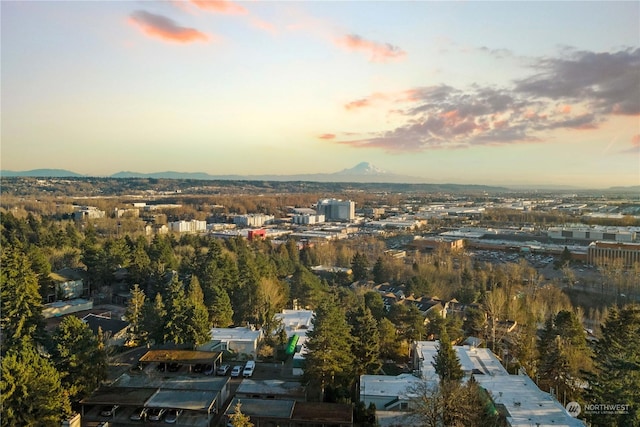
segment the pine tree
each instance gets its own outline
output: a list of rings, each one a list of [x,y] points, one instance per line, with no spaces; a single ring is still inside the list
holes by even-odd
[[[369,263],[366,255],[356,252],[352,259],[351,264],[352,273],[354,280],[358,281],[361,280],[367,280],[369,276]]]
[[[142,333],[142,325],[144,308],[146,297],[143,291],[139,288],[138,284],[135,284],[131,292],[131,297],[128,303],[125,313],[125,318],[129,323],[128,331],[129,333],[129,338],[134,344],[140,341]]]
[[[29,259],[24,253],[20,244],[3,247],[0,260],[0,278],[1,308],[2,348],[3,352],[15,345],[19,344],[25,337],[31,340],[41,340],[43,334],[42,299],[39,293],[37,276],[31,269]]]
[[[174,275],[168,289],[166,301],[166,308],[164,338],[164,343],[184,344],[187,337],[188,317],[188,301],[184,291],[183,283],[178,279],[177,275]]]
[[[2,414],[0,418],[0,426],[4,427],[25,426],[60,426],[62,420],[71,414],[71,409],[68,394],[61,384],[60,375],[53,365],[45,358],[41,356],[31,342],[26,337],[6,353],[2,359],[0,389],[0,405],[2,409]]]
[[[203,344],[207,342],[211,339],[210,330],[210,325],[207,308],[205,306],[203,300],[203,293],[196,276],[192,276],[189,287],[187,306],[187,326],[185,342],[195,346]]]
[[[106,378],[107,370],[107,357],[101,343],[88,326],[75,316],[66,316],[55,331],[52,337],[53,346],[52,351],[52,357],[56,367],[61,374],[62,384],[72,400],[79,400],[87,396],[97,388],[101,381]]]
[[[352,328],[352,334],[353,338],[352,351],[355,358],[355,374],[358,379],[360,375],[369,374],[376,374],[381,367],[380,358],[380,350],[378,326],[369,309],[362,305],[360,305],[355,313],[351,313],[350,323]]]
[[[595,369],[587,377],[589,387],[586,392],[586,403],[597,404],[606,403],[624,405],[628,405],[627,409],[618,414],[590,414],[590,421],[598,426],[635,426],[640,425],[640,367],[640,305],[628,305],[620,310],[615,307],[610,309],[608,317],[601,329],[602,337],[595,345],[593,360]]]
[[[436,374],[439,376],[441,383],[449,381],[454,382],[458,382],[463,378],[464,374],[458,357],[450,341],[446,328],[441,328],[439,342],[437,349],[432,365],[435,369]]]
[[[316,314],[312,322],[314,326],[313,330],[307,333],[308,339],[306,343],[308,350],[305,360],[305,376],[320,386],[322,395],[327,386],[350,385],[350,378],[354,357],[352,353],[350,328],[346,321],[344,313],[339,308],[335,301],[325,300],[317,309]]]
[[[145,339],[147,343],[156,344],[156,345],[164,343],[165,331],[165,324],[166,310],[161,293],[157,293],[153,300],[149,299],[146,300],[143,310],[143,314],[141,323],[142,335]]]

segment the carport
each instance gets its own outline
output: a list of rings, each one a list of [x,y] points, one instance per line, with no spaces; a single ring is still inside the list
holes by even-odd
[[[103,406],[117,405],[123,407],[140,407],[144,406],[148,399],[158,391],[156,388],[138,388],[116,387],[104,387],[97,390],[90,396],[81,400],[82,408],[82,417],[85,418],[85,406]]]
[[[208,426],[212,422],[213,415],[217,413],[216,407],[220,397],[220,392],[211,391],[176,390],[174,389],[164,389],[156,391],[146,403],[146,406],[149,407],[182,409],[188,411],[193,411],[207,414]]]
[[[189,350],[150,350],[142,356],[139,361],[141,363],[177,363],[192,366],[198,364],[214,364],[214,370],[222,363],[222,353],[220,352],[201,351]]]

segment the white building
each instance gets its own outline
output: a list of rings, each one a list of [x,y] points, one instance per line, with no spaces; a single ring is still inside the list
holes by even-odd
[[[299,214],[292,217],[292,223],[302,225],[311,225],[325,222],[325,216],[316,214]]]
[[[568,240],[583,240],[594,241],[599,240],[621,242],[628,243],[633,242],[636,238],[636,232],[629,228],[624,227],[576,226],[565,226],[563,227],[550,227],[547,232],[548,237],[552,239]]]
[[[284,309],[282,312],[274,316],[276,320],[281,320],[286,332],[287,336],[290,340],[295,336],[295,350],[293,354],[293,363],[292,374],[295,376],[300,376],[304,373],[302,368],[307,350],[305,344],[307,340],[307,333],[313,329],[313,325],[312,321],[315,314],[312,310],[303,309],[299,310]]]
[[[355,202],[335,199],[322,199],[317,202],[316,211],[318,215],[324,215],[327,221],[353,221],[355,218]]]
[[[78,221],[82,220],[91,219],[104,218],[106,214],[105,211],[100,210],[96,207],[90,206],[76,206],[73,214],[73,218]]]
[[[418,396],[411,390],[417,387],[424,381],[411,374],[404,373],[396,376],[380,375],[360,375],[360,401],[364,402],[365,407],[369,407],[371,403],[375,404],[377,410],[386,411],[408,410],[411,400]]]
[[[237,226],[242,227],[261,227],[269,223],[273,222],[274,216],[270,215],[258,214],[248,214],[244,215],[238,215],[234,216],[233,221]]]
[[[189,221],[177,221],[168,223],[170,231],[180,233],[190,233],[203,232],[207,230],[207,226],[206,221],[193,220]]]
[[[251,359],[255,359],[258,346],[263,334],[261,329],[256,330],[252,328],[242,327],[235,328],[211,328],[211,337],[212,341],[197,348],[203,351],[223,351],[225,350],[234,352],[241,356],[247,357]]]

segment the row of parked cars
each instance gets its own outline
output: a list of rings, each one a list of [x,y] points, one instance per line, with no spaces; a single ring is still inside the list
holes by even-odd
[[[244,378],[248,378],[252,376],[255,368],[255,361],[249,361],[244,365],[236,365],[232,368],[227,364],[222,365],[217,369],[216,374],[219,375],[224,376],[231,372],[231,377],[236,378],[242,375]]]
[[[176,409],[154,408],[138,407],[134,411],[130,416],[130,420],[135,421],[161,421],[163,418],[165,423],[173,424],[177,422],[178,417],[182,414],[183,410],[181,409]],[[101,407],[100,415],[104,417],[113,417],[118,409],[119,405]]]

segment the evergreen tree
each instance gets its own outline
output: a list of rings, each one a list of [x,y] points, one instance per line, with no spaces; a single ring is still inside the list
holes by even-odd
[[[141,336],[143,332],[142,328],[142,324],[144,312],[144,308],[146,297],[143,291],[139,288],[138,284],[135,284],[131,292],[131,297],[128,303],[125,313],[125,318],[129,323],[128,331],[130,340],[135,344],[141,340]]]
[[[233,311],[230,299],[225,289],[218,285],[212,289],[211,302],[207,307],[208,309],[209,319],[211,324],[216,327],[227,327],[233,324]]]
[[[352,273],[354,280],[358,281],[361,280],[367,280],[369,277],[369,263],[366,255],[356,252],[352,259],[351,264]]]
[[[20,244],[3,247],[0,260],[0,280],[1,310],[2,348],[3,352],[22,341],[25,337],[31,340],[41,340],[43,336],[42,299],[38,289],[38,280],[36,274],[32,271],[29,259],[24,253]]]
[[[456,353],[451,344],[446,328],[441,328],[439,342],[437,347],[437,351],[434,357],[432,364],[440,379],[441,383],[449,381],[454,382],[458,382],[463,378],[464,374],[460,362]]]
[[[586,392],[586,403],[601,404],[606,403],[613,404],[628,405],[627,409],[618,414],[591,414],[588,419],[595,425],[604,427],[623,426],[636,426],[640,424],[640,358],[640,305],[629,305],[619,310],[616,306],[609,310],[609,314],[602,328],[602,338],[595,343],[593,362],[595,369],[587,377],[589,387]]]
[[[2,412],[0,419],[0,426],[4,427],[25,426],[36,426],[57,427],[61,425],[61,421],[71,414],[71,409],[68,394],[62,386],[59,373],[50,362],[39,354],[31,342],[25,338],[6,353],[2,359],[0,387],[0,405]]]
[[[102,380],[106,379],[107,369],[107,360],[105,350],[101,348],[102,344],[87,325],[75,316],[66,316],[55,331],[52,337],[53,346],[52,351],[52,357],[56,367],[60,373],[63,386],[73,401],[79,400],[87,396],[97,388]]]
[[[298,265],[291,279],[291,284],[290,297],[298,301],[298,304],[302,307],[314,307],[318,305],[322,298],[326,288],[317,276],[316,276],[305,267],[302,265]]]
[[[147,343],[158,344],[164,343],[165,331],[165,322],[166,310],[161,293],[157,293],[153,300],[147,298],[144,306],[142,320],[141,324],[143,333],[142,334]]]
[[[168,289],[166,301],[166,308],[164,338],[164,343],[184,344],[187,337],[188,317],[188,301],[184,291],[183,283],[179,280],[177,275],[174,275]]]
[[[203,293],[196,276],[192,276],[189,286],[187,316],[187,327],[185,339],[185,343],[190,343],[195,346],[203,344],[207,342],[211,339],[209,318],[207,309],[204,304],[203,299]]]
[[[371,313],[376,320],[379,321],[384,317],[385,311],[384,302],[380,293],[373,291],[369,291],[364,294],[364,301],[365,305],[371,312]]]
[[[346,385],[351,383],[350,376],[354,359],[352,352],[352,339],[350,333],[350,328],[346,321],[344,313],[340,311],[335,301],[326,300],[320,304],[312,321],[314,328],[306,334],[308,339],[306,343],[308,350],[305,360],[305,376],[320,386],[322,395],[326,386]]]
[[[151,273],[151,260],[148,255],[147,250],[147,244],[146,239],[141,235],[135,242],[131,255],[131,259],[129,267],[130,280],[135,284],[140,284],[143,288],[145,288]]]
[[[382,283],[390,281],[390,270],[386,262],[382,257],[378,257],[373,267],[372,274],[373,272],[373,279],[375,283]]]
[[[360,305],[355,313],[351,313],[350,320],[352,331],[353,340],[352,345],[352,351],[355,358],[355,374],[358,379],[360,375],[369,374],[376,374],[381,367],[380,358],[380,350],[378,326],[369,309],[362,305]]]

